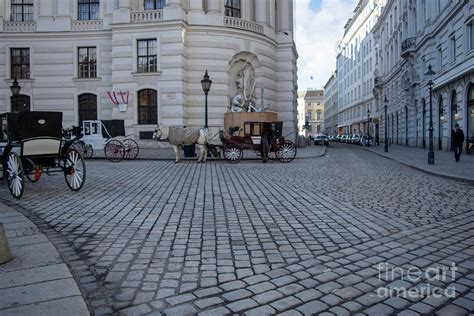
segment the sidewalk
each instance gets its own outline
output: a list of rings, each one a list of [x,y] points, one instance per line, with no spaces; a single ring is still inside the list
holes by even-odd
[[[384,153],[384,146],[382,143],[380,146],[372,147],[363,147],[367,150],[382,156],[399,162],[403,164],[430,174],[455,180],[474,184],[474,155],[467,155],[463,152],[460,162],[456,163],[454,157],[454,152],[435,150],[435,165],[428,165],[428,150],[419,148],[409,147],[394,145],[389,146],[388,153]]]
[[[9,315],[89,315],[89,311],[78,287],[68,268],[61,258],[55,247],[50,242],[29,219],[1,203],[0,204],[0,221],[4,226],[12,254],[12,260],[0,266],[0,315],[4,316]]]
[[[162,148],[140,148],[139,153],[137,159],[150,160],[175,160],[175,154],[173,149],[169,148],[164,149]],[[297,154],[296,159],[316,158],[324,155],[326,151],[326,146],[310,146],[312,147],[301,148],[297,148]],[[254,151],[250,150],[244,150],[243,155],[243,160],[251,160],[262,159]],[[98,151],[93,153],[93,158],[103,159],[104,157],[103,151]],[[196,160],[196,157],[192,158],[184,158],[184,154],[181,150],[181,158],[185,160]],[[213,158],[209,157],[208,160],[220,160],[217,158]],[[196,154],[198,149],[196,147]],[[223,156],[221,159],[223,160]]]

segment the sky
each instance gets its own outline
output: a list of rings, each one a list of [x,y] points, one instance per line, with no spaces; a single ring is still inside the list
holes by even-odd
[[[296,25],[295,40],[299,56],[298,63],[298,89],[301,91],[310,88],[321,89],[329,79],[336,66],[336,53],[337,41],[341,40],[344,32],[343,27],[352,15],[358,0],[295,0],[296,4],[296,14],[295,21]]]

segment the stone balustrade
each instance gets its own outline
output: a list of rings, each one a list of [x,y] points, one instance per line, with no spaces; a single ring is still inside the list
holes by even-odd
[[[158,21],[162,21],[163,19],[163,11],[161,10],[147,10],[145,11],[135,11],[131,12],[131,22],[134,23],[153,22]]]
[[[263,26],[257,23],[236,18],[228,17],[224,17],[224,26],[226,27],[240,29],[262,34],[264,33],[264,29]]]
[[[71,26],[72,31],[100,30],[104,27],[103,26],[102,20],[75,20],[77,21],[72,21]]]
[[[4,24],[4,32],[32,32],[36,31],[36,22],[17,22],[5,21]]]

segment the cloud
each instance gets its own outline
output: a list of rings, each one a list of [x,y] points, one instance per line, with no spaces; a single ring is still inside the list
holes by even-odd
[[[296,13],[295,20],[296,24],[295,41],[299,55],[298,64],[298,84],[299,90],[304,90],[308,88],[322,88],[329,78],[336,67],[336,52],[337,42],[341,40],[344,32],[343,27],[349,18],[353,16],[353,11],[358,1],[356,0],[322,0],[318,10],[311,9],[311,0],[296,0]]]

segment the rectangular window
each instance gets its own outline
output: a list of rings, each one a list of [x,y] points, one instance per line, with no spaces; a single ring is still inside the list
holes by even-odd
[[[78,0],[78,20],[99,20],[100,0]]]
[[[471,21],[467,26],[467,32],[468,46],[468,50],[474,50],[474,21]]]
[[[26,22],[33,21],[33,0],[12,0],[11,5],[11,21],[16,22]]]
[[[30,48],[11,48],[11,78],[24,79],[30,79]]]
[[[96,47],[79,47],[78,50],[78,78],[97,78],[97,66],[96,51]]]
[[[163,9],[165,6],[166,5],[165,0],[145,0],[144,5],[144,9],[147,10],[154,10]]]
[[[438,59],[438,64],[440,70],[443,66],[443,56],[442,47],[440,47],[442,46],[438,47],[437,51]]]
[[[450,42],[451,58],[451,62],[455,62],[456,58],[456,40],[455,36],[453,36],[450,38]]]
[[[138,40],[138,46],[137,44],[138,54],[138,64],[137,71],[140,73],[157,72],[157,39],[148,39],[146,40]]]
[[[239,18],[241,17],[241,5],[240,0],[226,0],[225,3],[225,15],[227,16]]]
[[[321,112],[318,111],[317,114],[317,120],[321,120]]]

